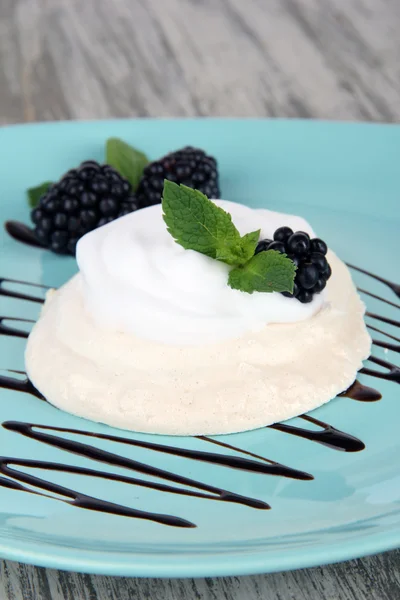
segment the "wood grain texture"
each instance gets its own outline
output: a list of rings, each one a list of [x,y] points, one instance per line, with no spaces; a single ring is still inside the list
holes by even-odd
[[[395,600],[399,597],[400,583],[399,565],[400,559],[400,551],[340,564],[299,571],[256,576],[197,579],[158,579],[118,578],[78,574],[33,567],[11,562],[3,562],[0,568],[0,598],[9,600],[116,600],[313,600]]]
[[[140,116],[189,116],[206,115],[306,117],[392,121],[400,120],[400,35],[400,2],[394,0],[193,0],[0,0],[0,122]]]
[[[262,116],[384,121],[400,121],[400,4],[397,0],[220,0],[0,0],[0,124],[43,120],[162,116]],[[294,572],[251,577],[185,580],[144,580],[81,575],[37,568],[10,562],[1,562],[0,600],[129,600],[183,600],[195,598],[199,600],[393,600],[400,596],[400,555],[398,551],[337,565]]]

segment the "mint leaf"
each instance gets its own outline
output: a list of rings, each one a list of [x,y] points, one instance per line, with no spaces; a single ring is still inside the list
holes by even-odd
[[[215,204],[199,191],[194,189],[165,180],[162,202],[163,216],[169,232],[178,244],[187,249],[191,249],[231,265],[243,264],[241,240],[240,234],[232,222],[231,215]]]
[[[35,187],[27,189],[28,203],[31,208],[35,208],[38,204],[40,199],[47,191],[53,182],[47,181]]]
[[[259,240],[261,230],[258,230],[245,235],[240,238],[237,245],[228,248],[218,249],[216,257],[217,259],[230,265],[238,266],[243,265],[253,256]]]
[[[241,238],[241,245],[243,256],[243,263],[251,259],[255,252],[260,237],[261,231],[259,228],[259,230],[246,234]]]
[[[214,258],[229,265],[235,266],[244,264],[246,261],[243,251],[239,243],[238,245],[228,246],[221,247],[216,250],[216,254]]]
[[[229,275],[228,283],[231,288],[252,294],[254,292],[293,292],[294,280],[296,268],[293,262],[285,255],[273,250],[267,250],[259,253],[255,255],[243,266],[232,269]]]
[[[131,185],[134,191],[136,191],[145,166],[150,162],[145,154],[134,148],[125,142],[117,138],[109,138],[106,143],[106,163],[116,169],[119,173],[119,174],[127,179]]]

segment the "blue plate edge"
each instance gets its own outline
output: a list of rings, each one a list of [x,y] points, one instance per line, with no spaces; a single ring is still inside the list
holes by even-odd
[[[30,129],[45,127],[63,126],[91,124],[97,123],[102,124],[146,122],[178,122],[193,123],[201,121],[223,122],[260,123],[274,123],[307,124],[311,127],[321,125],[331,127],[358,128],[395,129],[400,131],[400,123],[383,122],[354,121],[321,119],[289,118],[247,117],[212,116],[206,116],[202,117],[120,117],[100,119],[79,119],[48,121],[42,121],[23,123],[5,123],[0,125],[0,132],[4,130],[17,129],[23,128]]]
[[[303,554],[298,549],[291,552],[284,552],[285,556],[277,555],[275,564],[269,557],[266,562],[261,552],[252,552],[247,555],[225,553],[223,562],[219,553],[209,555],[194,569],[192,564],[177,563],[179,557],[169,561],[164,558],[158,563],[146,564],[140,554],[128,554],[136,563],[120,566],[116,563],[85,558],[57,560],[53,555],[44,553],[34,555],[29,552],[21,552],[8,549],[0,545],[0,557],[4,560],[9,560],[21,562],[35,566],[89,574],[100,575],[153,578],[184,578],[240,576],[263,574],[289,571],[328,565],[373,555],[400,548],[400,532],[395,532],[390,543],[387,535],[379,542],[383,534],[370,535],[364,540],[369,542],[362,552],[355,553],[348,544],[344,549],[342,544],[338,543],[333,547],[328,545],[326,550],[322,551],[318,548]],[[215,559],[216,554],[220,564],[216,564]],[[171,571],[175,574],[171,577]]]

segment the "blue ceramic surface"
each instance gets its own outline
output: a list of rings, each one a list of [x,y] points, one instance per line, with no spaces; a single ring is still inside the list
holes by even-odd
[[[160,576],[209,576],[265,572],[305,567],[352,558],[400,546],[400,390],[397,383],[360,375],[360,381],[381,391],[383,400],[371,404],[338,397],[311,415],[363,440],[367,448],[361,452],[347,453],[267,428],[217,439],[315,475],[311,482],[239,471],[138,448],[122,447],[101,439],[90,442],[98,447],[269,503],[272,510],[258,510],[240,505],[173,495],[135,486],[69,474],[43,472],[35,474],[65,486],[133,508],[176,515],[195,523],[197,528],[179,529],[141,520],[86,510],[52,499],[0,487],[0,557],[57,568],[115,575]],[[400,194],[400,126],[287,121],[207,120],[142,120],[44,124],[1,128],[0,133],[0,223],[9,218],[29,222],[24,190],[44,180],[55,179],[84,159],[102,159],[106,137],[120,136],[155,158],[184,145],[198,145],[219,159],[223,198],[302,215],[342,258],[400,284],[399,260]],[[0,393],[0,422],[15,420],[93,431],[211,451],[208,443],[196,438],[172,438],[124,432],[68,415],[29,395],[2,389]],[[22,245],[9,238],[2,229],[0,236],[0,276],[59,286],[76,271],[76,261]],[[99,468],[125,475],[138,476],[121,468],[95,464],[91,460],[34,441],[0,427],[0,455]],[[0,339],[0,368],[24,370],[24,340],[2,335]],[[37,318],[40,305],[0,296],[0,315]],[[353,278],[363,288],[399,304],[399,300],[387,286],[357,272]],[[400,309],[365,295],[369,310],[397,320]],[[374,346],[373,355],[400,365],[400,354]],[[381,327],[399,338],[399,329],[381,323]],[[234,451],[213,447],[212,451],[235,455]],[[305,426],[295,418],[290,424]]]

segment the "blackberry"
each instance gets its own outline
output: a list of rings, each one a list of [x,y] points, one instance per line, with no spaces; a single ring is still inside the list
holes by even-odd
[[[326,257],[322,254],[318,252],[311,252],[308,257],[308,261],[315,265],[319,271],[323,272],[327,269],[327,265],[328,265]]]
[[[328,247],[324,241],[318,238],[313,238],[310,243],[312,252],[316,252],[321,253],[321,254],[326,255]]]
[[[313,295],[311,291],[310,290],[302,289],[301,289],[297,296],[297,299],[302,303],[308,303],[312,301],[313,297]]]
[[[297,283],[295,281],[293,289],[293,293],[287,292],[283,292],[281,293],[283,296],[291,298],[296,297],[298,296],[300,289]]]
[[[299,267],[302,262],[302,260],[299,256],[295,255],[290,255],[289,253],[288,258],[294,263],[297,269]]]
[[[258,242],[255,252],[255,254],[261,253],[260,252],[268,250],[269,245],[271,244],[272,240],[268,239],[265,239]]]
[[[326,286],[326,279],[322,277],[320,277],[314,286],[311,291],[314,293],[320,293]]]
[[[288,239],[286,243],[286,247],[288,252],[299,256],[305,255],[308,253],[310,246],[310,238],[306,233],[302,232],[294,232]]]
[[[35,233],[37,238],[52,251],[61,254],[68,254],[75,255],[76,244],[81,237],[90,231],[138,209],[138,203],[129,182],[124,178],[112,167],[108,165],[101,165],[94,161],[85,161],[76,169],[72,169],[65,174],[58,183],[53,184],[41,198],[38,205],[31,213],[31,218],[35,226]]]
[[[327,280],[331,277],[332,271],[331,267],[330,266],[328,262],[325,270],[323,271],[322,276]]]
[[[288,227],[280,227],[275,232],[273,236],[273,241],[268,239],[261,240],[258,244],[254,254],[271,249],[285,254],[293,261],[297,268],[294,285],[293,293],[285,292],[281,293],[286,297],[295,298],[302,303],[308,303],[312,301],[314,294],[318,294],[325,288],[326,284],[332,273],[331,268],[325,256],[328,249],[326,243],[322,240],[318,238],[311,239],[308,233],[301,231],[294,232]]]
[[[288,239],[293,233],[293,230],[288,227],[284,226],[279,228],[275,231],[275,232],[273,237],[275,241],[277,241],[285,243]]]
[[[303,290],[309,290],[314,287],[317,282],[319,278],[319,273],[317,268],[314,264],[310,263],[303,263],[298,269],[296,273],[296,280],[297,282]]]
[[[145,167],[137,192],[137,196],[140,208],[160,203],[165,179],[199,190],[209,198],[220,198],[217,164],[215,158],[207,155],[203,150],[188,146],[182,149],[167,155],[157,161],[151,163]]]
[[[279,241],[274,241],[270,243],[268,247],[268,250],[275,250],[281,253],[285,253],[286,251],[285,245],[283,242]]]

